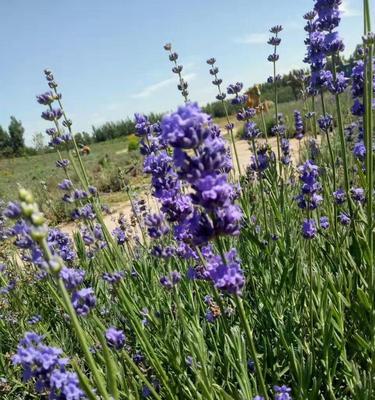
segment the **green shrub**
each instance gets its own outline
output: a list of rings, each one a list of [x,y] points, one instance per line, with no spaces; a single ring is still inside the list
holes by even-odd
[[[130,136],[128,140],[128,151],[135,151],[139,149],[139,140],[134,136]]]

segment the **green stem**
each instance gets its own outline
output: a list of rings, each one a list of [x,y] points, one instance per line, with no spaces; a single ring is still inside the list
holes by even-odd
[[[123,350],[121,354],[123,355],[126,361],[126,362],[130,367],[139,377],[148,388],[156,400],[162,400],[158,393],[156,391],[152,384],[149,382],[145,375],[144,375],[125,350]]]
[[[248,322],[244,308],[242,300],[239,296],[235,296],[235,301],[237,308],[239,311],[240,319],[242,327],[245,331],[246,337],[250,352],[255,364],[255,372],[256,372],[260,387],[260,395],[264,396],[265,400],[269,399],[265,382],[258,358],[258,354],[257,353],[252,331]]]
[[[228,109],[226,103],[224,99],[221,100],[224,109],[228,126],[228,130],[230,135],[233,148],[235,155],[238,171],[238,175],[241,176],[241,169],[240,165],[239,158],[233,132],[233,128],[229,128],[230,125],[231,127],[231,123],[229,117]],[[220,85],[218,85],[219,96],[220,95],[222,95],[222,91]],[[215,79],[218,80],[217,74],[215,74]]]
[[[71,302],[70,297],[65,287],[63,280],[60,277],[58,280],[58,285],[67,311],[69,315],[74,329],[81,347],[85,356],[86,361],[93,375],[93,378],[97,386],[99,392],[105,400],[111,400],[104,384],[103,379],[97,367],[94,359],[88,345],[86,341],[84,332],[79,322],[78,318]]]

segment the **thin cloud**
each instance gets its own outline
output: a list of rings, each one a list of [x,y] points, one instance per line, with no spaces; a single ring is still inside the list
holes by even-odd
[[[252,33],[236,39],[235,40],[236,43],[247,44],[264,44],[267,42],[268,36],[266,33]]]
[[[340,8],[342,12],[343,17],[357,17],[362,15],[362,14],[361,10],[353,8],[348,0],[344,0],[342,3]]]
[[[174,77],[167,79],[148,86],[144,88],[139,92],[132,95],[131,97],[136,98],[143,98],[151,96],[154,93],[160,90],[173,84],[177,84],[178,82],[175,77]],[[196,73],[189,73],[184,76],[185,81],[189,81],[188,82],[192,80],[196,77]]]

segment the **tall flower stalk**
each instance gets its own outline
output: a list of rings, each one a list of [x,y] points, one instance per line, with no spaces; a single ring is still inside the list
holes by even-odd
[[[189,101],[188,96],[189,92],[188,91],[188,82],[183,78],[182,74],[183,66],[177,63],[178,55],[176,52],[172,51],[172,47],[171,43],[167,43],[164,45],[164,49],[169,53],[169,59],[174,65],[172,69],[173,73],[177,74],[179,81],[178,85],[178,89],[183,97],[186,104]]]
[[[277,141],[277,148],[278,160],[280,164],[280,175],[281,173],[281,165],[280,161],[281,157],[280,138],[280,134],[278,130],[279,121],[278,104],[278,86],[277,82],[278,82],[276,71],[276,63],[279,59],[279,54],[277,54],[277,47],[280,45],[281,39],[278,35],[283,29],[281,25],[276,25],[270,29],[270,33],[274,34],[276,36],[271,37],[268,42],[273,48],[274,50],[272,54],[268,56],[268,61],[273,63],[273,78],[274,92],[275,114],[275,125]]]
[[[215,64],[217,59],[211,58],[207,60],[207,64],[211,66],[209,72],[214,78],[212,84],[216,86],[218,90],[218,94],[215,98],[219,101],[221,101],[225,114],[227,122],[226,126],[225,126],[230,136],[232,145],[236,160],[237,165],[238,175],[241,176],[241,168],[238,154],[233,131],[234,129],[233,123],[230,122],[228,110],[227,105],[225,100],[226,96],[226,93],[222,91],[221,87],[222,79],[218,77],[219,68]]]

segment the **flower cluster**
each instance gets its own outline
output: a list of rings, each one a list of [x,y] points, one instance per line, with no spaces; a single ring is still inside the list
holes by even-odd
[[[172,47],[171,43],[167,43],[164,45],[164,49],[169,53],[169,59],[174,65],[172,69],[172,72],[178,75],[179,79],[179,83],[177,87],[179,91],[180,91],[186,102],[188,101],[188,82],[183,78],[181,73],[184,66],[177,64],[178,57],[177,53],[172,51]]]
[[[217,128],[213,129],[207,114],[203,113],[196,103],[188,103],[187,105],[178,109],[175,113],[165,116],[161,123],[163,139],[173,148],[173,165],[177,172],[179,179],[190,186],[193,191],[189,197],[195,206],[192,214],[188,216],[176,226],[175,233],[177,237],[191,240],[196,244],[206,243],[213,238],[221,234],[235,235],[239,233],[239,225],[241,218],[241,213],[239,207],[233,204],[236,194],[233,186],[228,183],[227,172],[229,168],[228,163],[228,153],[223,139],[217,135]],[[240,88],[234,90],[239,93]]]
[[[319,167],[309,160],[299,167],[300,177],[302,184],[301,189],[301,193],[295,197],[299,208],[307,210],[308,214],[319,206],[323,199],[320,193],[322,189],[321,185],[318,181],[319,173]],[[309,218],[304,221],[302,228],[303,236],[308,239],[311,239],[315,237],[317,232],[315,220]]]
[[[281,38],[278,36],[279,34],[283,29],[281,25],[276,25],[270,29],[270,33],[271,33],[275,36],[273,36],[269,39],[267,43],[272,46],[273,46],[274,50],[272,54],[268,56],[267,60],[273,63],[277,62],[279,59],[279,55],[276,53],[277,49],[281,42]]]
[[[319,89],[324,86],[333,93],[337,94],[342,92],[347,86],[347,80],[343,74],[338,74],[335,80],[330,71],[325,70],[328,56],[335,54],[344,50],[344,45],[337,31],[333,30],[338,27],[341,18],[339,8],[342,0],[317,0],[314,6],[314,10],[304,15],[304,17],[307,21],[305,28],[309,36],[304,40],[307,47],[307,53],[304,61],[310,65],[311,71],[311,76],[309,90],[310,94],[316,94]]]
[[[218,67],[214,64],[216,63],[216,58],[211,58],[207,60],[207,63],[210,67],[209,71],[210,75],[214,78],[212,82],[213,85],[217,87],[218,91],[218,94],[216,95],[216,99],[223,102],[226,97],[226,93],[222,91],[221,87],[222,81],[217,75],[219,71]]]
[[[115,348],[113,349],[119,350],[124,347],[125,343],[125,336],[124,332],[113,327],[109,327],[105,333],[105,335],[106,339],[109,346]]]
[[[232,249],[223,256],[216,255],[211,251],[207,251],[205,256],[206,260],[206,264],[204,274],[205,277],[210,279],[214,284],[214,286],[220,290],[228,293],[240,295],[242,291],[245,281],[243,272],[241,268],[237,253],[235,249]]]
[[[304,126],[302,117],[300,111],[296,110],[294,112],[295,130],[295,137],[297,140],[301,140],[304,136]]]
[[[47,391],[49,394],[49,399],[58,399],[77,400],[85,398],[84,393],[80,387],[77,374],[67,370],[68,360],[62,357],[62,350],[55,347],[46,346],[43,342],[43,337],[33,332],[26,332],[24,338],[20,340],[16,353],[12,358],[13,365],[21,365],[23,369],[23,377],[24,381],[35,380],[35,390],[40,393]]]
[[[282,152],[281,161],[284,165],[288,165],[291,163],[290,148],[290,143],[288,139],[286,138],[281,138],[280,146]]]

